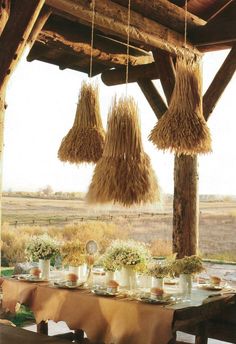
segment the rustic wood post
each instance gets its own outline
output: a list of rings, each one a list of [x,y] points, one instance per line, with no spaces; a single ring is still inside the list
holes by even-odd
[[[198,167],[197,156],[191,156],[182,155],[178,156],[175,156],[174,171],[174,188],[173,211],[173,252],[176,252],[178,258],[195,254],[198,252],[199,220],[199,206],[198,183]]]

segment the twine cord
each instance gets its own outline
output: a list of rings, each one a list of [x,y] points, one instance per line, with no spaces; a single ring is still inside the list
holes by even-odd
[[[128,12],[127,29],[127,42],[126,63],[126,95],[127,97],[128,89],[128,83],[129,67],[129,56],[130,46],[129,48],[130,40],[130,20],[131,4],[131,0],[129,0],[128,3]]]
[[[91,35],[91,42],[90,59],[90,64],[89,73],[89,77],[92,78],[92,71],[93,63],[92,65],[93,59],[93,52],[94,38],[94,34],[95,18],[95,0],[92,0],[92,18]]]
[[[187,44],[187,20],[188,6],[187,4],[188,0],[185,0],[185,5],[184,9],[185,7],[184,20],[184,48],[186,48]]]

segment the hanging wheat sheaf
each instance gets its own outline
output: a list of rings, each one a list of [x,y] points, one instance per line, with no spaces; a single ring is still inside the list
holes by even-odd
[[[141,139],[141,134],[139,122],[137,105],[132,97],[125,97],[118,100],[114,99],[108,116],[108,126],[103,155],[96,165],[91,184],[87,196],[88,203],[103,203],[110,202],[119,203],[125,206],[130,206],[134,204],[142,204],[148,202],[158,201],[160,197],[159,188],[154,172],[151,167],[150,160],[147,154],[144,152]]]
[[[102,124],[100,113],[98,90],[98,87],[90,83],[86,83],[84,82],[81,88],[74,124],[62,141],[58,153],[58,157],[61,161],[73,163],[96,163],[101,158],[104,146],[105,133]]]
[[[176,82],[168,110],[161,118],[153,129],[148,139],[159,149],[172,151],[179,155],[180,154],[191,155],[202,153],[207,153],[211,151],[211,138],[209,130],[203,115],[202,104],[202,87],[200,63],[197,59],[178,56],[176,64]]]

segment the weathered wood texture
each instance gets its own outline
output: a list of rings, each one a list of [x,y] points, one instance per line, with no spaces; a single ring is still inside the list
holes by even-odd
[[[141,79],[146,78],[144,79],[154,80],[159,78],[159,72],[155,66],[155,63],[149,63],[149,64],[138,66],[129,66],[128,81],[129,83],[136,82]],[[112,69],[104,72],[101,76],[103,82],[108,86],[123,84],[126,82],[126,68],[115,68],[117,69]]]
[[[154,60],[155,60],[156,67],[159,71],[161,84],[162,84],[163,90],[165,94],[168,105],[169,103],[171,98],[175,83],[175,68],[174,66],[172,57],[167,53],[163,51],[157,49],[153,51]]]
[[[146,48],[149,51],[152,46],[169,52],[175,55],[183,48],[183,35],[176,32],[152,20],[145,17],[137,12],[131,11],[130,32],[130,42]],[[100,30],[103,31],[107,34],[111,34],[121,38],[127,41],[127,9],[120,5],[107,0],[96,0],[96,4],[95,27]],[[84,24],[91,25],[92,13],[90,2],[83,0],[77,0],[76,4],[71,0],[46,0],[47,4],[60,11],[67,13],[73,18]],[[192,53],[193,49],[197,53],[199,52],[188,41],[187,46]]]
[[[190,156],[181,155],[175,157],[174,174],[174,190],[173,213],[173,251],[177,253],[178,258],[198,253],[198,238],[199,234],[198,230],[199,224],[199,211],[198,188],[198,175],[197,156],[192,157]]]
[[[138,79],[138,84],[155,114],[158,119],[164,114],[167,109],[167,107],[161,96],[157,90],[155,86],[151,80],[147,79],[140,79],[139,81]]]
[[[8,20],[10,13],[10,0],[0,0],[0,35],[1,35]]]
[[[11,8],[11,14],[8,20],[4,30],[0,38],[0,89],[5,86],[21,55],[23,51],[31,31],[35,22],[44,3],[44,0],[37,0],[33,1],[25,0],[16,0]]]
[[[142,0],[132,0],[131,5],[133,10],[138,12],[145,16],[150,18],[167,27],[177,32],[184,33],[185,10],[182,8],[171,3],[171,2],[164,0],[148,0],[150,1]],[[200,18],[188,12],[187,15],[187,23],[188,31],[192,31],[199,27],[200,27],[206,24],[206,22]],[[127,7],[127,0],[114,0],[112,1],[118,3],[121,5]]]
[[[39,34],[43,28],[45,24],[50,16],[52,12],[52,10],[46,6],[44,6],[41,11],[34,25],[27,41],[28,45],[29,43],[30,49],[33,46]]]
[[[1,222],[2,214],[2,188],[3,174],[2,176],[3,170],[3,157],[4,137],[4,123],[5,105],[5,88],[3,89],[4,88],[0,89],[0,233],[1,235],[2,225],[2,220]],[[1,260],[1,249],[0,251],[0,262]]]
[[[209,87],[204,95],[203,100],[203,111],[205,119],[207,120],[214,109],[217,103],[224,91],[226,87],[232,78],[235,72],[236,68],[236,43],[229,53],[224,62],[217,73]]]

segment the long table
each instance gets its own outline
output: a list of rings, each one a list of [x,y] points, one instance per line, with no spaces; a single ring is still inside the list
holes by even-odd
[[[92,343],[139,344],[160,344],[175,343],[175,335],[178,330],[184,330],[190,326],[198,326],[198,334],[197,343],[207,343],[207,336],[204,330],[206,321],[227,309],[235,300],[235,294],[226,294],[213,297],[208,297],[212,292],[193,290],[192,301],[189,303],[185,302],[167,306],[147,304],[125,298],[117,298],[99,297],[86,290],[77,290],[59,289],[51,286],[47,283],[33,283],[11,279],[2,279],[3,301],[3,307],[8,309],[14,313],[17,303],[27,305],[34,313],[39,332],[46,332],[47,328],[46,324],[48,320],[59,321],[65,321],[71,330],[83,330]]]

